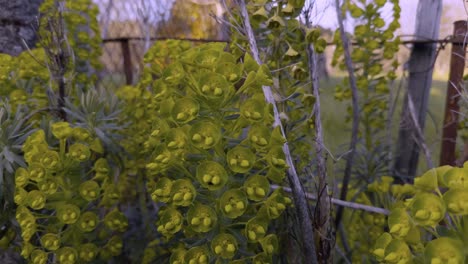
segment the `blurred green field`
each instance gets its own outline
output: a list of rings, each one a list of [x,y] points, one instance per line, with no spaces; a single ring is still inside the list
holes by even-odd
[[[327,149],[336,157],[347,150],[351,135],[351,123],[345,123],[346,109],[346,105],[351,103],[347,101],[341,102],[334,100],[334,89],[337,84],[341,83],[343,77],[339,76],[330,76],[330,80],[322,80],[320,84],[321,94],[322,120],[324,131],[324,139]],[[426,144],[430,148],[434,165],[438,165],[440,152],[441,132],[444,112],[447,82],[443,80],[434,80],[432,86],[430,95],[428,112],[426,116],[425,135]],[[395,147],[398,136],[398,131],[402,105],[406,83],[407,80],[403,80],[403,84],[399,94],[396,109],[392,121],[392,134]],[[422,172],[427,168],[424,157],[420,154],[420,159],[418,171]],[[400,79],[395,82],[395,92],[402,81]]]

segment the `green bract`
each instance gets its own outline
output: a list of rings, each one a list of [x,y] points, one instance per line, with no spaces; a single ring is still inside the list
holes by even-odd
[[[86,181],[80,184],[79,188],[79,192],[82,198],[88,201],[92,201],[97,199],[100,193],[100,188],[99,184],[95,181],[91,180],[87,181]]]
[[[426,246],[424,251],[425,263],[438,264],[447,263],[460,264],[465,263],[465,255],[464,248],[467,249],[460,240],[447,237],[443,237],[430,241]]]
[[[81,214],[79,219],[76,223],[76,226],[83,232],[90,232],[94,230],[97,226],[99,222],[99,219],[96,213],[89,211],[88,211]]]
[[[104,224],[111,230],[115,230],[120,232],[124,232],[127,229],[128,225],[128,221],[124,214],[115,209],[107,214],[104,218]]]
[[[217,218],[216,213],[213,208],[205,205],[199,204],[195,204],[194,206],[190,207],[187,213],[187,221],[192,229],[196,232],[204,233],[209,231],[215,227],[217,223]]]
[[[443,176],[444,182],[448,188],[468,188],[468,168],[463,168],[453,167],[445,172]]]
[[[191,205],[194,200],[196,196],[196,192],[195,188],[191,182],[191,181],[184,179],[180,179],[173,182],[171,190],[172,204],[176,205],[177,206],[187,206]]]
[[[213,148],[221,139],[221,131],[220,127],[211,121],[199,121],[190,128],[189,136],[193,145],[198,148],[207,149]]]
[[[225,185],[228,180],[228,175],[226,171],[223,166],[216,162],[212,161],[205,161],[197,166],[196,175],[197,179],[202,186],[210,190],[217,190],[221,188]]]
[[[434,227],[444,218],[446,209],[442,199],[437,196],[433,194],[427,193],[418,193],[411,199],[410,204],[410,209],[412,217],[418,225],[425,226],[430,226]]]
[[[91,262],[97,255],[99,251],[98,247],[95,244],[91,243],[87,243],[80,246],[78,252],[79,250],[79,256],[80,260],[87,262]]]
[[[256,160],[255,154],[249,149],[244,147],[238,146],[236,146],[228,151],[226,157],[229,167],[233,172],[240,173],[245,173],[249,171],[253,167]]]
[[[58,263],[63,264],[73,264],[78,262],[78,254],[76,250],[76,249],[69,247],[61,247],[63,248],[59,248],[56,252],[56,257],[58,261]]]
[[[52,125],[51,127],[52,133],[57,139],[65,139],[72,135],[72,133],[73,131],[68,122],[58,122],[53,124]]]
[[[257,149],[262,149],[266,147],[269,144],[270,140],[271,133],[269,128],[264,125],[261,124],[257,125],[253,125],[249,131],[248,137],[252,145],[253,146]]]
[[[219,201],[219,205],[221,210],[226,217],[231,218],[236,218],[242,215],[247,209],[248,202],[247,201],[247,197],[244,192],[239,189],[231,189],[225,192],[224,192]]]
[[[251,122],[255,123],[263,120],[265,116],[266,105],[264,100],[254,99],[250,99],[248,100],[242,104],[240,111],[241,116],[250,122]]]
[[[175,105],[173,106],[171,114],[173,119],[177,122],[180,123],[186,123],[196,118],[198,114],[199,110],[199,106],[198,102],[190,98],[182,98],[175,101]]]
[[[278,238],[275,234],[271,234],[266,236],[260,240],[260,243],[264,252],[269,255],[272,255],[278,252],[278,247],[279,245]]]
[[[77,161],[82,162],[88,160],[91,154],[90,150],[88,146],[80,143],[76,143],[72,145],[69,148],[68,154],[69,154],[71,158]]]
[[[42,245],[45,249],[53,251],[58,249],[60,246],[60,237],[56,234],[50,233],[46,233],[48,234],[43,235],[40,240]]]
[[[183,218],[181,214],[177,209],[170,207],[163,209],[159,214],[159,220],[156,225],[157,225],[157,231],[161,233],[163,235],[167,237],[170,237],[176,233],[181,230],[183,222]]]
[[[157,182],[154,187],[154,191],[151,193],[151,197],[153,201],[158,202],[164,202],[166,203],[170,201],[171,197],[171,190],[173,183],[170,179],[166,177],[161,177]]]
[[[211,242],[211,248],[214,253],[224,259],[232,259],[236,253],[237,249],[238,249],[238,245],[237,241],[235,237],[229,234],[223,233],[219,233]]]
[[[35,190],[28,192],[26,200],[29,206],[30,207],[35,210],[43,209],[46,203],[46,197],[44,193],[43,192],[36,190]]]
[[[389,233],[396,237],[400,238],[404,238],[412,228],[411,220],[405,209],[401,208],[396,208],[391,211],[391,212],[388,218],[388,221]]]
[[[190,264],[208,264],[210,259],[210,254],[207,248],[203,246],[197,246],[199,247],[194,247],[190,249],[185,253],[184,258],[185,263]]]
[[[267,230],[268,224],[268,220],[265,219],[261,217],[254,217],[247,222],[245,229],[245,235],[249,242],[256,242],[260,240],[265,237]]]
[[[447,205],[447,209],[450,213],[458,215],[468,215],[468,189],[464,188],[458,188],[456,189],[451,189],[446,192],[443,196],[443,199],[446,205]]]
[[[268,193],[270,188],[270,184],[265,176],[256,175],[252,175],[254,176],[251,176],[246,180],[244,184],[245,192],[246,192],[249,199],[255,201],[259,201],[263,200]]]
[[[70,204],[65,204],[61,205],[58,205],[56,211],[57,209],[57,217],[59,221],[65,224],[71,224],[75,223],[78,219],[80,215],[80,209],[76,205]]]

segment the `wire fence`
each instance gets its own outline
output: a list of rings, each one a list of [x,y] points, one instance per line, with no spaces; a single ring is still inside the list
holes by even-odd
[[[180,38],[193,41],[201,39],[226,39],[226,34],[213,18],[222,16],[223,10],[219,0],[135,0],[131,1],[121,0],[92,0],[98,5],[100,12],[98,19],[100,25],[103,42],[102,48],[103,52],[101,59],[104,69],[100,74],[100,79],[108,85],[119,86],[125,84],[134,84],[143,68],[142,64],[144,55],[156,40]]]

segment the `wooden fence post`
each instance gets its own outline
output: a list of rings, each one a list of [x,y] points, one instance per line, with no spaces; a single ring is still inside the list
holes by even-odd
[[[401,181],[406,182],[412,182],[416,174],[419,157],[419,144],[415,127],[417,125],[421,131],[424,131],[429,96],[432,83],[433,64],[436,58],[437,43],[417,42],[413,44],[409,61],[409,77],[407,93],[412,99],[414,107],[414,114],[418,120],[417,124],[414,124],[410,113],[407,95],[405,98],[401,119],[402,126],[400,127],[397,148],[395,152],[395,162],[393,170],[393,174]],[[418,3],[416,27],[414,33],[419,40],[437,40],[439,36],[439,30],[442,11],[442,0],[420,0]]]
[[[121,40],[121,46],[123,57],[123,66],[126,79],[126,84],[130,86],[133,82],[133,73],[130,49],[129,44],[129,40],[130,39],[126,38]]]
[[[443,127],[442,142],[440,157],[440,166],[445,165],[456,165],[456,157],[455,155],[458,125],[459,107],[458,103],[462,87],[462,80],[465,66],[466,40],[465,38],[467,33],[467,21],[462,20],[454,22],[454,30],[452,44],[449,79],[447,88],[445,112]]]

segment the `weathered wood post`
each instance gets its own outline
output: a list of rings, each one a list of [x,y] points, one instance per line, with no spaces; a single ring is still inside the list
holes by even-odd
[[[124,38],[120,40],[123,57],[123,65],[124,71],[126,78],[126,84],[130,86],[133,82],[133,68],[131,58],[130,47],[128,38]]]
[[[406,182],[411,182],[415,175],[419,159],[419,148],[417,140],[417,131],[411,117],[408,102],[408,93],[412,99],[414,107],[414,114],[417,118],[417,124],[422,132],[424,131],[425,121],[430,90],[432,84],[433,62],[435,62],[437,43],[430,43],[420,42],[415,44],[414,42],[409,61],[409,79],[407,93],[405,97],[403,109],[401,116],[399,135],[395,157],[393,172],[395,176]],[[416,27],[414,35],[418,37],[418,40],[436,40],[439,36],[439,31],[442,9],[442,0],[420,0],[418,4]]]
[[[454,30],[452,42],[452,46],[449,77],[446,98],[445,114],[443,126],[442,143],[440,157],[440,165],[456,165],[456,158],[455,154],[457,134],[459,110],[458,102],[462,88],[462,81],[465,64],[466,42],[467,26],[467,21],[463,20],[454,22]]]

